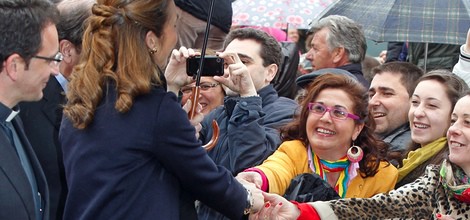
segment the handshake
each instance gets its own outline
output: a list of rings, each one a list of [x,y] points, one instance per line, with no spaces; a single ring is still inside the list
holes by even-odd
[[[293,220],[297,219],[300,214],[300,211],[297,206],[290,202],[280,195],[263,192],[262,187],[263,181],[260,174],[256,172],[242,172],[237,175],[236,179],[250,192],[248,196],[247,202],[249,202],[251,208],[247,209],[245,214],[249,214],[249,220],[262,220],[273,219],[282,220],[293,219]]]

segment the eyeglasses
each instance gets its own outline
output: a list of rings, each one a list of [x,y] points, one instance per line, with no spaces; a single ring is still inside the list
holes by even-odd
[[[312,113],[323,116],[325,112],[329,112],[331,117],[342,120],[345,120],[346,118],[350,118],[354,120],[358,120],[361,118],[358,116],[347,112],[347,111],[334,107],[328,107],[322,104],[318,103],[309,103],[308,106],[309,111]]]
[[[203,91],[208,91],[208,90],[217,86],[221,84],[218,83],[201,83],[200,86],[200,90]],[[192,85],[190,86],[185,86],[181,88],[181,92],[184,94],[190,94],[192,92],[192,88],[196,87],[194,86],[196,85]]]
[[[63,59],[63,54],[60,52],[59,52],[53,57],[36,56],[38,55],[32,57],[35,58],[46,60],[49,61],[49,65],[52,67],[58,67],[58,66]]]

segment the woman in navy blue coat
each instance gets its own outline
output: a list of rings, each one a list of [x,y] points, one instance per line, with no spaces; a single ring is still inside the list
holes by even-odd
[[[136,0],[132,1],[120,0],[100,0],[94,6],[84,34],[82,50],[82,59],[74,71],[67,95],[68,102],[64,108],[64,119],[61,126],[60,139],[63,149],[66,177],[69,191],[65,209],[64,219],[188,219],[188,212],[181,216],[181,207],[194,207],[194,202],[191,198],[197,199],[217,210],[232,219],[240,219],[246,212],[258,210],[263,205],[262,194],[249,185],[247,190],[233,178],[230,172],[214,164],[195,137],[195,131],[173,93],[166,92],[162,81],[160,68],[166,65],[168,55],[176,43],[175,25],[178,20],[173,0]],[[167,72],[185,71],[185,61],[192,51],[183,49],[173,51]]]

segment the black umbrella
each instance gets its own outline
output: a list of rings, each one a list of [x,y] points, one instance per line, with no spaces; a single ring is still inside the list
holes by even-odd
[[[192,94],[190,98],[191,102],[191,107],[188,113],[189,120],[194,118],[199,101],[198,102],[200,91],[200,80],[202,72],[204,65],[205,59],[204,59],[206,51],[208,41],[208,37],[211,23],[213,8],[214,4],[214,0],[211,0],[205,32],[201,54],[200,64],[196,75],[193,76],[196,78],[195,85],[192,89]],[[214,131],[212,138],[206,145],[202,146],[208,151],[213,148],[216,144],[218,140],[219,132],[219,128],[217,123],[214,119],[212,122],[212,127]]]

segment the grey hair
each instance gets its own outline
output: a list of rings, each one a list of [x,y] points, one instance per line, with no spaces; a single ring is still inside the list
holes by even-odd
[[[348,53],[349,57],[349,61],[352,63],[361,63],[365,58],[365,54],[367,49],[367,45],[364,33],[361,27],[357,23],[350,19],[344,16],[336,15],[331,15],[323,18],[312,24],[313,25],[310,30],[313,34],[325,28],[329,30],[326,40],[330,51],[338,47],[344,47]]]

